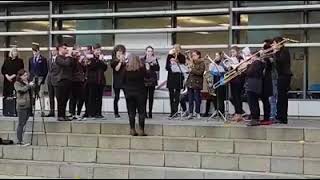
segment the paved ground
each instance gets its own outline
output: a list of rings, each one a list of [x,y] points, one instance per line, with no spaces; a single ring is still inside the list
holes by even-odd
[[[154,114],[152,119],[146,119],[146,124],[159,124],[182,125],[187,125],[208,126],[212,125],[217,126],[245,126],[245,122],[239,123],[232,122],[226,123],[224,123],[222,119],[210,119],[208,122],[208,118],[206,118],[202,117],[201,119],[197,119],[195,118],[191,120],[187,120],[186,118],[179,119],[181,118],[176,118],[172,120],[168,120],[168,114]],[[320,128],[320,117],[314,118],[316,117],[290,117],[289,119],[289,123],[286,125],[278,124],[274,124],[270,126],[278,127],[276,126],[283,127],[309,127]],[[116,123],[128,123],[128,115],[125,113],[120,114],[122,118],[115,119],[113,114],[109,113],[110,114],[104,114],[105,117],[101,119],[88,118],[82,121],[83,122],[95,122]],[[17,118],[13,117],[8,117],[0,116],[0,121],[1,119],[12,120],[17,120]],[[40,121],[41,119],[40,114],[36,112],[36,116],[35,121]],[[44,118],[45,121],[56,121],[56,118]],[[32,116],[29,120],[30,121],[32,120]],[[79,120],[74,120],[77,121]]]

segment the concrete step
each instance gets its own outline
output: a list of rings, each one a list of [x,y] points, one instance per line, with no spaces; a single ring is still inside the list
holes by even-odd
[[[146,124],[146,133],[155,136],[178,137],[201,137],[231,139],[244,139],[265,140],[288,141],[316,141],[320,142],[320,128],[307,128],[293,127],[282,125],[267,126],[251,127],[247,127],[243,125],[215,124],[206,125],[205,123],[181,124],[177,125],[173,124],[163,124],[160,123],[156,124]],[[69,122],[45,121],[47,132],[58,133],[70,133],[93,134],[125,135],[129,135],[129,125],[123,121],[115,122],[111,121],[85,122],[81,122],[77,121],[73,122]],[[16,120],[4,120],[0,120],[0,131],[15,131],[16,127]],[[40,121],[35,121],[34,128],[34,132],[43,132],[43,123]],[[31,131],[32,121],[27,122],[26,131]]]
[[[240,171],[210,170],[183,168],[161,167],[140,166],[128,165],[115,165],[105,164],[83,163],[77,163],[55,162],[48,161],[44,162],[23,160],[1,160],[0,162],[0,174],[4,174],[7,176],[30,176],[54,178],[72,178],[77,179],[81,178],[86,179],[149,179],[281,179],[294,179],[319,178],[320,176],[301,175],[297,174],[273,173],[260,172]]]
[[[57,133],[47,133],[48,146],[76,147],[90,147],[95,148],[118,149],[149,150],[187,152],[221,153],[228,154],[238,154],[259,155],[276,156],[297,157],[320,158],[320,142],[288,141],[255,140],[245,139],[229,139],[189,137],[175,137],[153,136],[140,137],[136,136],[118,135],[94,134]],[[45,136],[43,132],[35,132],[33,138],[33,145],[37,145],[42,146],[46,145]],[[1,131],[0,137],[4,139],[8,139],[16,140],[16,132],[7,132]],[[25,142],[31,142],[31,133],[26,132],[24,136]]]
[[[268,172],[277,173],[316,175],[320,175],[320,158],[308,158],[286,157],[263,156],[255,155],[231,154],[207,153],[185,152],[156,151],[136,150],[120,150],[110,149],[90,148],[68,147],[47,147],[33,146],[23,147],[16,145],[10,146],[1,146],[2,150],[1,159],[13,159],[26,160],[45,161],[70,162],[109,164],[134,165],[141,166],[164,167],[186,168],[201,169],[227,170],[238,171]]]

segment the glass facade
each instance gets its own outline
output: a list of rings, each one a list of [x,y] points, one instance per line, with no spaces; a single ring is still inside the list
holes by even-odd
[[[174,43],[180,43],[184,49],[197,48],[204,54],[214,55],[216,51],[227,51],[227,47],[237,43],[242,47],[253,46],[252,50],[261,46],[263,40],[277,36],[282,36],[298,40],[297,44],[289,46],[292,62],[291,68],[294,74],[292,81],[290,97],[300,99],[319,98],[320,90],[320,63],[319,59],[320,41],[320,9],[314,8],[309,9],[304,6],[319,5],[319,1],[195,1],[92,1],[90,3],[82,1],[62,1],[34,3],[23,2],[1,4],[0,11],[0,65],[2,65],[10,45],[16,44],[21,49],[20,56],[24,59],[26,70],[28,65],[27,60],[31,55],[31,42],[39,42],[44,49],[49,46],[53,47],[58,43],[65,42],[71,46],[75,44],[84,45],[99,43],[105,48],[104,52],[110,55],[113,46],[117,44],[125,44],[128,50],[142,56],[146,46],[151,45],[155,48],[161,68],[159,82],[166,80],[166,72],[164,67],[167,53]],[[112,95],[112,71],[110,66],[105,74],[107,79],[106,96]],[[3,76],[0,76],[0,92],[2,92]],[[49,56],[48,50],[43,50],[42,55]],[[18,34],[22,32],[27,33],[24,35]]]

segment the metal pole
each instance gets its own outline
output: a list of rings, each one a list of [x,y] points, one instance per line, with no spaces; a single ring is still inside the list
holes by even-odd
[[[49,1],[49,22],[48,35],[49,39],[48,40],[48,58],[51,59],[51,53],[50,49],[52,46],[52,33],[51,35],[52,27],[52,19],[51,17],[53,9],[52,2],[53,1]]]

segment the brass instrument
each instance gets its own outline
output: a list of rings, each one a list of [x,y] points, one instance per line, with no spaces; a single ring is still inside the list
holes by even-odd
[[[213,96],[216,96],[215,89],[213,88],[214,82],[214,78],[210,71],[208,70],[209,71],[205,71],[203,75],[204,79],[206,80],[207,84],[208,93]],[[218,65],[216,64],[214,59],[213,61],[212,59],[208,54],[204,57],[207,59],[216,66]]]
[[[229,82],[233,79],[245,72],[247,68],[247,66],[253,62],[253,58],[259,55],[260,55],[260,59],[264,59],[266,57],[273,55],[277,50],[278,49],[284,45],[284,43],[289,42],[298,42],[298,41],[287,38],[283,38],[283,40],[267,49],[266,50],[262,49],[253,54],[243,61],[236,66],[225,74],[223,79],[214,84],[213,87],[215,89],[222,85],[223,85]]]

